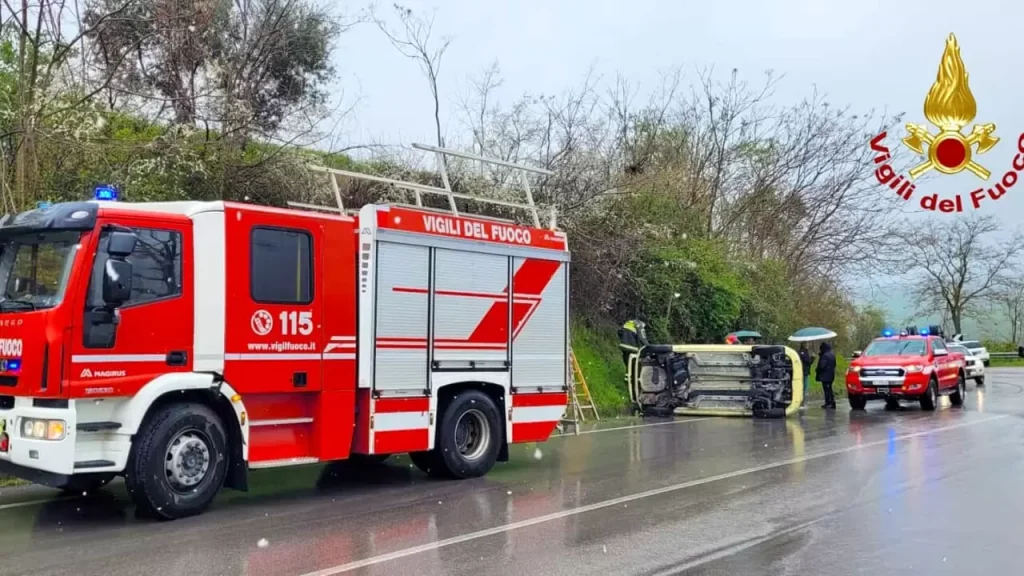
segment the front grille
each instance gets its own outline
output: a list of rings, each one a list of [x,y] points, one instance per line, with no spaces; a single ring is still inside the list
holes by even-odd
[[[902,377],[906,374],[903,368],[863,368],[861,371],[861,378],[885,378]]]
[[[6,375],[2,375],[0,378],[0,386],[7,387],[16,387],[18,382],[18,377],[14,376]]]

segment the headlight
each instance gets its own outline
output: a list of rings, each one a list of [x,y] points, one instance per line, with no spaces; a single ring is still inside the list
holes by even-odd
[[[848,369],[848,373],[858,373],[862,370],[860,366],[849,366]]]
[[[62,420],[53,420],[25,418],[22,421],[22,437],[45,440],[63,440],[66,434],[66,423]]]
[[[924,366],[920,365],[913,365],[911,366],[907,366],[906,369],[907,373],[916,373],[921,372],[924,370]]]

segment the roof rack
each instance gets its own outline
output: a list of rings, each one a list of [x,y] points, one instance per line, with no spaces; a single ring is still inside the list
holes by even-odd
[[[325,206],[288,201],[288,205],[296,208],[353,214],[359,211],[345,208],[337,178],[344,177],[388,184],[397,188],[415,192],[415,209],[435,210],[460,216],[455,199],[464,199],[494,205],[525,210],[530,214],[535,227],[540,228],[540,211],[534,200],[529,181],[529,174],[554,175],[551,171],[429,145],[413,143],[413,148],[435,154],[444,188],[356,172],[319,166],[309,166],[312,170],[327,174],[337,206]],[[521,184],[526,199],[526,203],[501,200],[452,191],[445,160],[445,156],[450,156],[513,169],[519,171]],[[448,210],[431,208],[423,205],[423,194],[443,195],[448,199]],[[552,206],[550,210],[548,227],[555,230],[557,223],[556,209]],[[508,220],[476,214],[471,216],[492,220],[506,221]]]

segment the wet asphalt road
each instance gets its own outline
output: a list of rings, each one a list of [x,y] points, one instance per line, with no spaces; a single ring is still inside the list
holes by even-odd
[[[852,413],[844,406],[832,414],[816,408],[788,421],[755,421],[743,419],[684,419],[629,428],[616,421],[595,432],[558,438],[539,446],[516,447],[512,459],[485,478],[460,482],[430,481],[401,458],[373,471],[309,468],[254,472],[251,494],[226,492],[205,515],[168,524],[136,519],[120,484],[86,497],[55,499],[53,491],[36,487],[0,488],[0,574],[94,575],[366,575],[687,574],[1020,574],[1018,535],[1024,507],[1024,370],[991,369],[985,389],[970,384],[967,407],[955,410],[945,399],[937,413],[924,413],[915,405],[894,413],[873,402],[866,413]]]

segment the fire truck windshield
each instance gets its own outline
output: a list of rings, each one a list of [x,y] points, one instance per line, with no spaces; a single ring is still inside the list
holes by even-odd
[[[925,344],[923,340],[875,340],[864,351],[863,356],[893,356],[897,355],[910,356],[921,356],[925,354]]]
[[[5,237],[0,243],[0,285],[3,291],[0,295],[0,313],[51,308],[61,303],[81,233],[65,231],[39,233],[27,233]]]

